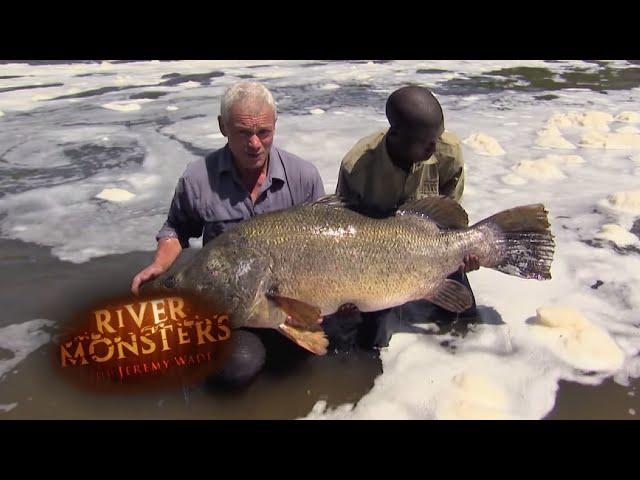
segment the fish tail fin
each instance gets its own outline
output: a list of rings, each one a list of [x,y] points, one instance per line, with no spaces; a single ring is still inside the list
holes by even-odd
[[[529,279],[535,279],[542,280],[551,278],[550,270],[554,252],[554,238],[549,228],[548,213],[543,204],[537,204],[517,207],[500,212],[476,224],[473,228],[481,229],[492,247],[479,256],[481,265],[507,274]]]

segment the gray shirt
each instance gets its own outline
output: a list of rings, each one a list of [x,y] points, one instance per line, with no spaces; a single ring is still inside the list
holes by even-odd
[[[251,199],[250,194],[243,185],[232,158],[231,152],[227,146],[209,154],[203,159],[190,163],[178,182],[166,221],[156,237],[157,240],[166,237],[178,238],[182,247],[186,249],[189,245],[189,238],[203,235],[203,245],[239,222],[259,214],[283,209],[317,199],[325,194],[323,184],[317,168],[310,163],[284,150],[271,146],[267,177],[254,204]]]

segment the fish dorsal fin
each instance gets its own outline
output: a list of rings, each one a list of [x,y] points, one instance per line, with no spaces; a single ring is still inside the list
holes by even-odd
[[[452,279],[445,279],[438,289],[432,292],[426,299],[432,303],[452,312],[460,313],[471,307],[473,303],[473,298],[470,290],[464,285]]]
[[[395,209],[390,209],[384,210],[355,199],[343,197],[338,195],[332,194],[320,198],[312,203],[312,205],[319,205],[338,208],[348,209],[365,216],[373,218],[384,218],[393,217],[395,214]]]
[[[350,202],[345,198],[334,194],[330,194],[321,197],[311,203],[311,205],[319,205],[332,206],[340,208],[348,208],[352,206],[352,202]]]
[[[440,226],[447,228],[464,228],[468,227],[468,217],[466,211],[456,202],[448,197],[440,196],[429,196],[422,199],[408,202],[400,206],[397,213],[401,215],[410,214],[426,216]]]

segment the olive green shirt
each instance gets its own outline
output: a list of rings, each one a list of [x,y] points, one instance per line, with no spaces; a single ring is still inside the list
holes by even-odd
[[[386,148],[386,129],[363,138],[350,150],[342,160],[336,189],[336,193],[358,204],[382,210],[394,209],[409,200],[419,199],[429,195],[444,195],[459,202],[462,196],[464,187],[464,165],[460,140],[452,133],[444,132],[437,141],[435,153],[427,159],[414,165],[412,170],[409,174],[393,163]]]

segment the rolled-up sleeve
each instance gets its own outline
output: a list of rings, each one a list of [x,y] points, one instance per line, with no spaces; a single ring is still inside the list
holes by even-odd
[[[184,176],[179,179],[171,204],[167,219],[157,235],[155,240],[159,241],[162,238],[177,238],[183,248],[189,248],[189,238],[197,238],[202,235],[204,223],[201,217],[194,206],[196,199],[196,193],[190,185],[187,179]]]

